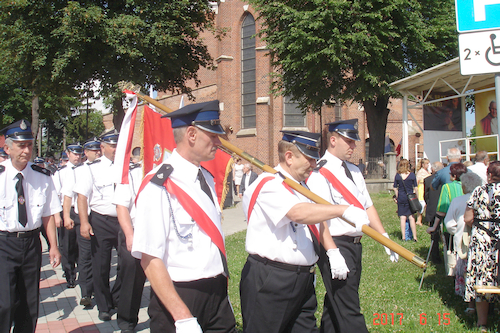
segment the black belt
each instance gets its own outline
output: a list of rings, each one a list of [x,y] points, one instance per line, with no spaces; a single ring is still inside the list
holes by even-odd
[[[362,236],[358,236],[354,237],[350,236],[332,236],[333,240],[339,240],[354,243],[360,243]]]
[[[306,272],[313,273],[315,269],[315,265],[309,266],[295,265],[283,263],[271,260],[260,256],[255,254],[250,254],[249,257],[255,260],[263,263],[266,265],[270,265],[270,266],[278,268],[296,272],[299,273],[304,273]]]
[[[27,231],[12,232],[4,231],[0,231],[0,236],[12,237],[23,238],[31,237],[39,235],[40,229],[41,228],[38,228],[33,230]]]

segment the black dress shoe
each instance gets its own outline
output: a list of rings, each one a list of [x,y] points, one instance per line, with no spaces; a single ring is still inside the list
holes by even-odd
[[[110,313],[102,311],[104,312],[99,312],[98,317],[101,321],[110,321],[111,319]]]
[[[92,304],[91,297],[89,296],[83,296],[81,300],[80,301],[80,305],[82,305],[86,307],[90,307]]]
[[[76,286],[76,282],[73,280],[71,280],[67,282],[67,288],[75,288]]]

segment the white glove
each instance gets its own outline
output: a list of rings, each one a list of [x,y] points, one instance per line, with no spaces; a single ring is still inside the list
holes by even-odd
[[[345,280],[347,278],[347,274],[349,271],[344,258],[341,254],[338,248],[333,248],[335,249],[328,249],[327,253],[329,260],[331,270],[332,278],[333,279]]]
[[[356,230],[357,232],[361,232],[362,230],[363,225],[369,225],[369,221],[368,216],[365,210],[363,209],[358,208],[353,205],[350,205],[344,212],[342,216],[347,221],[355,224]]]
[[[384,246],[384,248],[386,252],[390,257],[391,262],[398,262],[399,256],[398,254],[388,248]],[[390,239],[388,234],[387,233],[381,234],[389,239]]]
[[[197,321],[196,317],[191,317],[193,318],[189,318],[175,321],[176,333],[203,333],[203,332],[200,326]]]

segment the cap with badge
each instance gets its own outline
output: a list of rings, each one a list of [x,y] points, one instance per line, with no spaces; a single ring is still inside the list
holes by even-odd
[[[61,159],[65,161],[69,160],[68,156],[67,155],[66,151],[63,151],[61,155]]]
[[[44,158],[40,157],[36,157],[34,160],[35,165],[36,164],[40,164],[45,162]]]
[[[220,124],[219,113],[219,100],[214,100],[214,101],[192,104],[186,106],[171,113],[161,116],[171,118],[172,129],[185,126],[194,126],[206,131],[217,134],[225,134],[225,132]]]
[[[117,144],[118,140],[119,133],[114,129],[113,129],[101,135],[100,139],[99,137],[100,142],[103,142],[109,144]]]
[[[358,132],[358,120],[356,119],[352,119],[348,120],[345,120],[337,121],[325,124],[329,126],[329,132],[335,132],[345,137],[356,141],[360,141],[360,138]]]
[[[100,143],[98,139],[94,137],[94,138],[88,140],[84,143],[83,148],[86,150],[94,150],[92,151],[99,150],[99,151],[101,150],[100,145]]]
[[[32,134],[30,122],[24,119],[22,119],[7,126],[0,131],[0,133],[4,135],[6,139],[11,139],[14,141],[19,141],[34,140],[33,134]]]
[[[83,148],[79,143],[75,143],[67,146],[67,151],[76,154],[83,154]]]
[[[280,131],[284,134],[282,140],[290,142],[294,144],[299,150],[303,154],[311,158],[318,159],[320,158],[320,151],[319,142],[321,135],[320,133],[314,133],[302,131]]]

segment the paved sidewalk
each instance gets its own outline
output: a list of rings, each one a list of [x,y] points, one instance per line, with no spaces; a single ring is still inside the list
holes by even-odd
[[[116,320],[116,314],[112,312],[112,321],[104,322],[98,319],[98,311],[94,301],[93,309],[86,310],[79,304],[81,295],[79,286],[72,289],[66,288],[66,280],[62,277],[63,272],[60,266],[54,269],[50,266],[46,242],[42,237],[43,250],[40,289],[40,299],[39,318],[36,333],[61,333],[65,332],[78,333],[103,333],[120,332]],[[239,231],[246,229],[246,223],[240,201],[234,207],[223,210],[223,230],[226,236]],[[139,322],[136,328],[137,332],[149,332],[149,318],[147,314],[150,292],[150,285],[147,280],[143,293],[139,315]],[[111,285],[113,284],[116,276],[117,256],[114,250],[111,271],[112,280]]]

